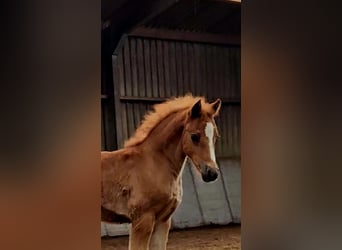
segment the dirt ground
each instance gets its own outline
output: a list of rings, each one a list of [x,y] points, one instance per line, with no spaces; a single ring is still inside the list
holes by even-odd
[[[213,227],[197,228],[191,229],[172,231],[170,232],[169,239],[167,247],[168,250],[191,250],[200,249],[219,250],[223,249],[228,250],[241,250],[241,239],[240,235],[241,233],[241,229],[239,225],[233,225],[235,226]],[[128,250],[128,236],[122,236],[120,237],[106,237],[102,238],[101,250]]]

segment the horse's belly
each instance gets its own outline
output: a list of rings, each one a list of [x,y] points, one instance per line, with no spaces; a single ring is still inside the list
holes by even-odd
[[[128,205],[129,195],[129,189],[121,185],[117,185],[113,184],[111,185],[107,185],[107,187],[102,189],[102,198],[101,207],[118,215],[122,215],[128,217],[129,211]]]
[[[118,214],[112,211],[110,211],[101,206],[101,221],[112,223],[130,223],[131,221],[127,216],[120,214]]]

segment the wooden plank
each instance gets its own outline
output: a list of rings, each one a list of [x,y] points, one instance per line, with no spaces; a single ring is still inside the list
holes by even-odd
[[[206,55],[206,82],[205,84],[207,92],[206,97],[207,95],[208,100],[214,99],[213,98],[213,91],[216,85],[214,84],[216,84],[213,79],[213,73],[214,75],[213,68],[215,65],[215,61],[213,61],[213,46],[207,45],[205,45]]]
[[[218,47],[216,52],[217,64],[217,74],[218,88],[217,86],[218,93],[218,97],[223,98],[221,97],[225,97],[224,88],[224,67],[225,63],[223,59],[223,52],[224,48],[222,47]]]
[[[171,90],[172,84],[170,80],[170,66],[169,49],[169,42],[164,41],[161,43],[163,43],[164,65],[165,83],[165,95],[166,97],[170,97],[171,95]]]
[[[235,143],[234,141],[235,149],[235,156],[241,156],[240,146],[241,144],[241,116],[240,107],[234,107],[236,116],[235,127]]]
[[[166,98],[158,97],[140,97],[130,96],[126,96],[124,97],[120,97],[120,100],[128,102],[149,102],[153,103],[162,102],[166,100]]]
[[[143,43],[141,38],[137,39],[137,62],[138,68],[137,66],[138,72],[138,90],[139,88],[138,96],[142,96],[145,97],[146,95],[145,73],[144,56]]]
[[[236,96],[240,96],[240,70],[241,66],[240,57],[240,49],[236,48],[235,51],[236,49],[236,57],[235,61],[236,65],[236,92],[235,90]]]
[[[239,110],[237,110],[237,107],[231,107],[233,119],[232,120],[232,129],[233,139],[232,152],[234,157],[239,156],[240,156],[239,151],[239,127],[240,127],[239,123],[238,119],[239,121],[238,115],[239,117]]]
[[[156,46],[156,42],[155,40],[151,40],[151,65],[152,83],[152,96],[154,97],[158,97],[158,80],[157,63],[157,57]]]
[[[237,50],[236,48],[232,48],[232,61],[233,79],[233,85],[232,89],[233,95],[232,93],[232,98],[239,96],[238,91],[238,57]]]
[[[191,92],[189,76],[189,60],[188,47],[188,43],[182,43],[182,60],[183,68],[183,80],[184,90],[183,88],[184,94]]]
[[[238,121],[237,114],[236,110],[232,107],[231,106],[232,120],[232,129],[231,127],[232,133],[232,156],[236,156],[238,153],[238,141],[237,143],[238,137],[238,132],[237,128],[238,124],[237,125]]]
[[[132,96],[133,94],[131,84],[132,84],[131,73],[131,65],[130,54],[130,50],[128,42],[126,42],[123,48],[124,48],[124,53],[123,57],[124,63],[125,79],[126,95]]]
[[[125,83],[127,84],[131,84],[132,90],[132,95],[134,96],[138,96],[138,75],[137,68],[138,68],[137,64],[136,45],[136,39],[132,38],[128,39],[130,40],[129,44],[130,50],[131,70],[131,75],[132,73],[131,79],[131,83]]]
[[[237,156],[239,154],[238,145],[238,133],[239,135],[238,126],[239,126],[238,121],[238,113],[236,109],[232,107],[232,109],[234,116],[234,125],[232,129],[233,131],[233,152],[234,156]]]
[[[194,91],[196,95],[200,95],[200,82],[201,76],[200,59],[201,61],[200,54],[200,48],[199,44],[194,44],[194,62],[195,74],[193,75],[194,77],[195,82],[195,86]]]
[[[215,146],[216,159],[217,157],[218,159],[221,154],[221,149],[222,137],[218,137]],[[221,123],[221,119],[220,114],[219,116],[214,118],[216,123],[219,134],[221,135],[222,126]],[[221,110],[222,112],[222,108],[221,106]]]
[[[177,78],[176,76],[177,82],[177,95],[183,95],[184,93],[183,84],[184,86],[183,79],[183,70],[182,65],[183,61],[181,47],[181,43],[177,42],[176,42],[175,46],[176,52],[176,72]]]
[[[228,112],[226,114],[226,118],[228,125],[227,133],[228,135],[228,149],[227,156],[233,156],[233,144],[234,146],[233,137],[233,122],[234,117],[232,111],[232,109],[229,105],[228,107]]]
[[[213,98],[217,98],[222,97],[220,91],[220,68],[221,64],[220,59],[220,54],[221,46],[214,46],[212,55],[214,63],[213,70],[214,71],[213,78],[215,82],[215,90],[213,94]]]
[[[230,55],[231,73],[231,98],[233,98],[237,95],[235,93],[236,91],[236,65],[235,50],[234,48],[230,48],[229,51],[230,51]]]
[[[225,87],[226,89],[225,93],[226,93],[228,98],[232,98],[231,87],[230,87],[232,83],[231,82],[231,76],[232,72],[231,69],[231,65],[229,57],[229,50],[228,48],[224,50],[224,59],[226,63],[225,77],[226,81]]]
[[[232,61],[233,79],[233,85],[232,89],[233,95],[232,93],[232,98],[236,97],[238,92],[238,60],[238,56],[237,52],[235,48],[231,48],[232,54]]]
[[[212,98],[215,99],[221,96],[220,92],[219,91],[220,84],[219,79],[219,59],[218,50],[219,50],[218,46],[212,46],[211,60],[212,80],[215,87],[213,88],[212,89]]]
[[[135,129],[134,124],[134,115],[133,104],[131,103],[126,103],[127,117],[128,134],[129,138],[130,137],[134,134]]]
[[[230,155],[228,156],[234,156],[235,154],[235,129],[234,131],[235,121],[236,120],[235,118],[234,109],[233,111],[232,107],[229,107],[229,114],[230,130],[229,128],[230,134]]]
[[[116,137],[116,147],[120,147],[120,143],[121,144],[123,139],[122,136],[122,132],[121,109],[120,96],[121,86],[124,85],[123,78],[124,80],[124,71],[123,67],[124,65],[123,58],[122,54],[121,56],[113,55],[112,58],[113,73],[114,95],[114,109],[115,111],[113,119],[115,119]],[[106,136],[112,136],[114,141],[114,137],[113,134],[107,134],[108,132],[106,131]],[[120,50],[123,51],[123,48]],[[124,89],[123,92],[125,92]]]
[[[227,119],[229,110],[229,107],[224,107],[223,105],[222,110],[223,112],[221,113],[222,123],[221,127],[222,129],[222,134],[221,134],[223,142],[222,143],[222,156],[229,156],[229,147],[230,141],[229,136],[227,131],[229,130],[229,119]]]
[[[164,57],[163,52],[162,41],[161,40],[157,40],[156,43],[157,51],[156,56],[157,54],[157,67],[158,79],[159,93],[159,97],[165,97],[165,87],[164,64]]]
[[[163,98],[161,97],[145,97],[127,96],[123,96],[119,98],[119,100],[129,102],[140,102],[140,101],[144,102],[148,102],[153,103],[162,102],[168,99],[168,97]],[[222,98],[222,103],[225,105],[230,105],[239,106],[241,105],[241,101],[239,100],[231,100]]]
[[[229,155],[230,157],[234,157],[234,152],[235,144],[234,146],[235,138],[234,128],[235,124],[235,118],[234,111],[230,105],[229,108],[229,115],[228,119],[230,124],[229,126],[230,138],[230,150]]]
[[[122,125],[120,135],[121,136],[120,141],[118,138],[118,147],[121,148],[123,147],[124,143],[124,141],[128,139],[129,131],[128,133],[127,116],[127,111],[125,103],[120,103],[121,105],[121,123]]]
[[[219,158],[221,155],[221,151],[222,137],[218,137],[215,145],[216,158]],[[219,135],[221,136],[222,129],[221,120],[220,114],[219,116],[214,118],[218,129]],[[221,108],[221,113],[222,111],[222,106]]]
[[[195,80],[195,76],[197,73],[195,70],[195,65],[194,60],[195,62],[194,53],[194,48],[192,43],[189,43],[188,46],[188,52],[189,70],[189,86],[191,93],[195,93],[195,84],[196,86]]]
[[[176,88],[174,87],[177,85],[176,72],[176,56],[175,58],[176,53],[175,48],[175,44],[174,42],[170,42],[170,48],[169,52],[170,52],[169,56],[170,60],[170,80],[171,86],[170,84],[171,90],[171,96],[177,96],[178,93]]]
[[[205,46],[206,50],[206,70],[207,74],[205,75],[207,76],[206,81],[206,88],[207,92],[206,96],[209,101],[212,99],[213,99],[214,94],[213,96],[216,86],[216,82],[214,80],[214,69],[216,65],[215,66],[216,63],[213,58],[213,47],[215,46],[206,46],[208,45]]]
[[[152,111],[153,109],[153,104],[149,103],[146,103],[145,107],[146,113]]]
[[[124,78],[124,68],[123,53],[119,53],[117,57],[118,62],[117,63],[118,72],[117,70],[116,74],[113,74],[113,82],[115,82],[114,78],[118,79],[117,80],[117,83],[115,83],[119,85],[119,96],[123,96],[126,95],[125,89]],[[114,75],[118,74],[117,76]]]
[[[199,83],[200,91],[200,95],[205,96],[207,95],[207,90],[206,85],[207,87],[207,82],[206,61],[206,53],[205,46],[201,45],[199,48],[200,64],[200,79]]]
[[[104,129],[105,145],[105,149],[108,150],[115,150],[117,146],[116,141],[115,134],[116,122],[115,124],[114,99],[112,98],[108,99],[106,99],[103,104],[104,118],[103,123],[104,121]]]
[[[226,119],[227,106],[226,105],[222,105],[221,110],[220,118],[221,122],[220,124],[221,142],[222,140],[221,149],[221,157],[226,156],[227,148],[227,132],[228,128],[227,124]]]
[[[147,112],[147,111],[145,103],[140,103],[139,107],[140,113],[140,120],[138,126],[139,127],[144,117]]]
[[[205,58],[204,63],[205,61],[205,82],[203,86],[203,87],[205,90],[205,95],[210,101],[213,86],[211,80],[212,75],[211,68],[211,50],[212,52],[211,46],[203,45],[204,49],[204,54]]]
[[[131,104],[133,105],[134,121],[134,129],[135,131],[140,124],[140,118],[141,120],[140,115],[141,117],[140,112],[140,108],[138,108],[142,105],[139,103],[135,103]]]
[[[232,80],[231,82],[232,68],[230,58],[229,56],[230,52],[229,48],[227,48],[226,50],[225,48],[223,55],[224,53],[224,60],[226,63],[226,68],[224,78],[225,76],[225,89],[224,93],[226,93],[226,97],[229,98],[233,98],[233,96],[231,90]]]
[[[148,97],[152,97],[152,88],[151,69],[151,63],[150,44],[150,40],[144,39],[143,43],[144,47],[144,57],[145,73],[146,91],[146,96]]]
[[[161,29],[141,27],[137,27],[127,35],[131,36],[144,37],[159,39],[172,40],[185,42],[183,41],[189,41],[210,44],[221,44],[237,46],[241,46],[241,39],[240,35],[234,35],[216,34],[206,33],[194,32],[176,31],[165,29]]]
[[[241,78],[240,73],[241,67],[240,50],[239,48],[235,48],[235,72],[236,70],[235,77],[235,96],[233,97],[240,97],[241,94],[240,89],[240,82]]]

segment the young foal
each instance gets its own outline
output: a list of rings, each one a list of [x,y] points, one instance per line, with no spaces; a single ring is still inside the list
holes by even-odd
[[[190,158],[193,164],[201,174],[203,181],[208,182],[213,181],[217,178],[218,174],[214,147],[218,133],[214,118],[219,112],[222,100],[218,99],[212,103],[207,103],[203,97],[183,96],[154,106],[155,111],[147,115],[133,137],[126,141],[124,148],[113,152],[101,152],[102,166],[101,207],[102,221],[116,223],[132,222],[129,244],[129,250],[145,249],[166,249],[166,246],[172,215],[181,201],[182,195],[182,186],[181,179],[182,171],[186,158]]]

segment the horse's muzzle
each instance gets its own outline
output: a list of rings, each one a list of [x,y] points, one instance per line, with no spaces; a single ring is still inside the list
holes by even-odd
[[[218,176],[218,173],[216,169],[212,167],[206,166],[208,165],[204,165],[202,166],[201,167],[201,172],[202,178],[204,182],[210,182],[216,180]]]

